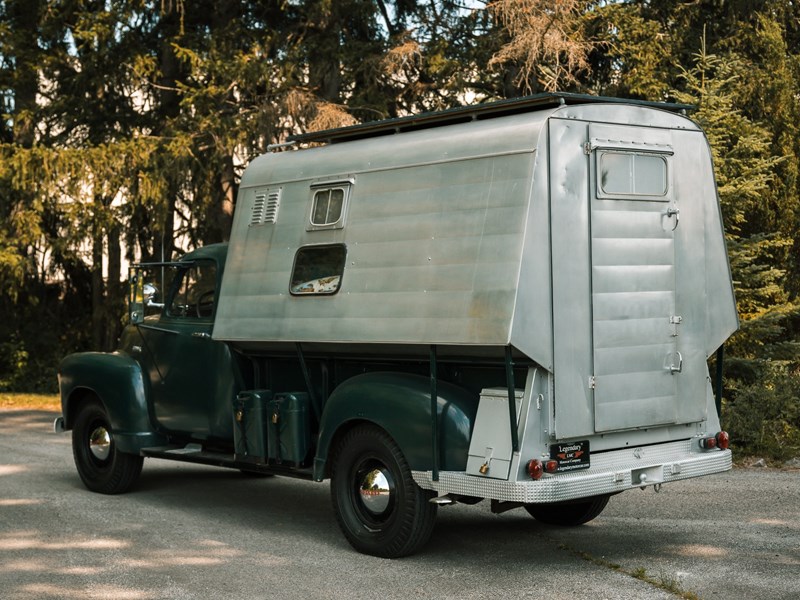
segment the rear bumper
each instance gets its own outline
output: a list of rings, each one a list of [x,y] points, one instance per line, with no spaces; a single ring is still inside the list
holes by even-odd
[[[524,503],[548,503],[616,493],[633,488],[666,483],[728,471],[732,466],[732,455],[730,450],[714,450],[698,452],[689,440],[651,446],[600,453],[592,456],[590,469],[575,472],[551,475],[546,474],[538,481],[507,481],[469,475],[463,472],[444,471],[439,473],[439,481],[433,482],[431,471],[412,471],[414,479],[421,488],[437,491],[438,495],[452,494]]]

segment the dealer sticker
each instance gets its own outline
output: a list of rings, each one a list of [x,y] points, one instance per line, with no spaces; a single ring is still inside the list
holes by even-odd
[[[550,446],[550,458],[557,462],[556,472],[564,472],[583,469],[589,469],[590,463],[589,440],[554,444]]]

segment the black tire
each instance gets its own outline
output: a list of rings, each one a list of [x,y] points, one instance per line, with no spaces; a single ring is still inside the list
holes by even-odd
[[[583,501],[545,504],[526,504],[525,508],[536,520],[546,524],[564,526],[578,526],[590,521],[597,517],[605,508],[609,499],[608,494],[587,499]]]
[[[347,432],[335,447],[332,460],[331,485],[332,504],[340,527],[350,544],[359,552],[385,558],[395,558],[413,554],[428,541],[434,526],[437,507],[429,502],[432,493],[422,489],[414,482],[410,469],[398,446],[386,432],[372,425],[361,425]],[[374,482],[371,488],[365,488],[366,482]],[[378,489],[389,490],[382,494]]]
[[[143,458],[139,456],[120,452],[115,443],[112,429],[104,407],[98,399],[94,398],[84,402],[80,407],[74,425],[72,435],[73,457],[80,477],[86,487],[92,491],[105,494],[116,494],[125,492],[136,482],[142,470]]]

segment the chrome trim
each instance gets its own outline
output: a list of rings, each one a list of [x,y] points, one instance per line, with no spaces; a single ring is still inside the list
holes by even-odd
[[[391,498],[391,474],[387,471],[379,467],[368,472],[364,477],[359,485],[359,496],[364,507],[368,512],[376,516],[385,513],[390,504]]]
[[[106,460],[109,457],[111,449],[111,436],[109,431],[103,426],[99,426],[89,435],[89,448],[94,457],[102,461]]]

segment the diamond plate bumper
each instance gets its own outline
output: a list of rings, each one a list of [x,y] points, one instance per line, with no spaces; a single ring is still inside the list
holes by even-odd
[[[437,491],[439,495],[455,494],[513,502],[530,503],[548,503],[614,493],[641,486],[659,484],[723,472],[732,469],[732,456],[730,450],[699,451],[693,448],[691,439],[671,443],[599,453],[591,456],[591,468],[577,472],[558,474],[546,474],[539,480],[505,481],[470,475],[463,472],[443,471],[439,473],[439,481],[433,482],[431,471],[412,471],[413,478],[420,487]]]

